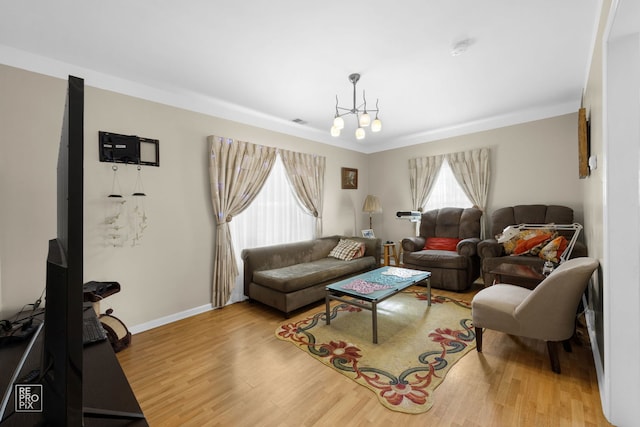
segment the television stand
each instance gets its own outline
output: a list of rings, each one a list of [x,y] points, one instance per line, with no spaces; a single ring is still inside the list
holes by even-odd
[[[99,408],[83,407],[83,416],[93,418],[100,418],[123,419],[128,420],[145,419],[144,415],[140,412],[132,412],[111,410]]]
[[[148,427],[148,424],[109,341],[100,342],[85,346],[83,350],[83,379],[82,384],[84,425],[88,427],[95,426],[107,426]],[[0,395],[11,384],[31,371],[40,367],[40,352],[44,334],[40,333],[33,339],[33,349],[27,349],[29,341],[19,342],[0,347]],[[11,393],[6,402],[7,410],[0,422],[0,427],[22,427],[26,425],[40,425],[43,420],[43,413],[15,413],[15,394]],[[92,314],[90,309],[85,315]]]

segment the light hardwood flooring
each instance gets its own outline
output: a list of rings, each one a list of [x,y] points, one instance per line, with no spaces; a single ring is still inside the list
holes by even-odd
[[[135,335],[130,347],[118,353],[118,358],[151,426],[386,426],[537,426],[609,426],[602,412],[595,370],[588,338],[582,329],[572,342],[573,352],[567,353],[560,349],[561,375],[554,374],[550,369],[545,343],[516,337],[489,330],[484,333],[483,353],[470,352],[450,370],[444,382],[435,390],[435,405],[425,414],[411,415],[391,411],[382,406],[372,392],[320,363],[294,346],[275,337],[275,328],[286,320],[282,314],[257,303],[243,302],[205,313]],[[468,293],[456,293],[434,290],[438,294],[470,300],[478,289],[479,285]],[[322,310],[324,306],[320,304],[297,314],[292,319]]]

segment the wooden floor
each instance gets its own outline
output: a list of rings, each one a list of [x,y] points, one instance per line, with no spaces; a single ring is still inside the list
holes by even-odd
[[[537,426],[609,426],[602,413],[596,375],[586,333],[579,333],[571,354],[560,350],[561,376],[550,371],[545,343],[510,336],[493,331],[485,331],[482,355],[473,350],[450,370],[445,380],[435,391],[435,404],[426,414],[412,415],[394,412],[383,407],[372,392],[320,363],[289,343],[278,340],[274,333],[277,326],[286,321],[281,314],[257,303],[244,302],[229,306],[135,335],[131,346],[117,355],[151,426],[385,426]],[[433,290],[439,294],[470,300],[478,289],[462,294]],[[324,310],[322,304],[294,316]]]

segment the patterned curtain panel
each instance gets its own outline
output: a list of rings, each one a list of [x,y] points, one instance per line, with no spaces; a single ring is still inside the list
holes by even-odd
[[[326,158],[322,156],[301,153],[285,150],[280,150],[281,157],[286,170],[289,181],[293,189],[300,204],[306,212],[315,217],[316,220],[315,231],[316,238],[322,236],[322,218],[325,168]]]
[[[262,187],[273,166],[277,152],[275,148],[257,145],[246,142],[215,136],[209,136],[210,152],[209,169],[212,204],[217,223],[212,292],[212,303],[214,307],[224,306],[228,301],[238,275],[238,268],[234,254],[233,246],[228,225],[234,215],[238,215],[251,203]]]
[[[412,209],[421,211],[429,196],[443,161],[443,155],[438,155],[421,158],[409,159],[410,185],[412,201],[413,204]]]
[[[474,204],[484,212],[486,207],[489,189],[490,179],[489,156],[489,148],[482,148],[463,152],[447,154],[447,160],[457,180],[465,193]],[[484,239],[486,230],[484,214],[481,223],[481,238]]]

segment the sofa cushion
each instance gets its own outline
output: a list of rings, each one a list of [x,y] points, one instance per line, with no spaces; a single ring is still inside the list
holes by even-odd
[[[431,210],[423,213],[421,217],[419,236],[428,237],[448,237],[464,239],[474,237],[480,237],[480,219],[483,212],[476,208],[457,208],[447,207],[445,208]]]
[[[412,252],[410,253],[404,252],[403,259],[406,264],[420,265],[424,269],[429,269],[429,267],[451,269],[466,269],[469,265],[469,257],[459,255],[456,251],[433,250],[421,250],[423,251]]]
[[[547,224],[551,223],[560,224],[571,224],[574,220],[573,210],[569,207],[553,205],[517,205],[519,206],[505,207],[495,210],[491,215],[491,231],[492,235],[496,235],[502,232],[504,228],[510,225],[525,224]]]
[[[312,286],[344,276],[358,273],[371,268],[375,265],[375,257],[371,256],[366,256],[349,261],[345,261],[328,257],[313,261],[275,269],[258,271],[253,273],[253,282],[260,285],[282,292],[291,292]]]

